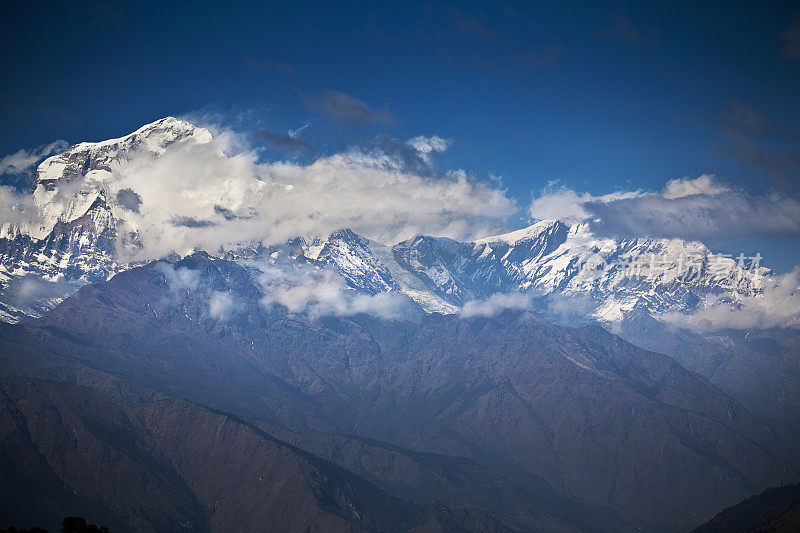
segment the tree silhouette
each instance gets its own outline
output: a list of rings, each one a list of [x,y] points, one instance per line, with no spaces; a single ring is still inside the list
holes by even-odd
[[[93,523],[87,523],[86,520],[81,517],[65,517],[62,523],[62,533],[109,533],[108,527],[103,526],[98,526]]]

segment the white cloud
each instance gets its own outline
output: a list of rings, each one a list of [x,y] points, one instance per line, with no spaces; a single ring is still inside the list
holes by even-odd
[[[200,282],[200,276],[199,272],[183,267],[175,268],[170,263],[160,262],[155,265],[155,269],[162,273],[168,285],[169,290],[174,296],[184,292],[196,290]]]
[[[530,208],[530,213],[533,218],[541,220],[554,220],[559,219],[569,223],[578,222],[589,218],[590,214],[582,205],[592,199],[591,195],[584,193],[580,195],[573,190],[563,187],[556,189],[551,186],[547,189],[543,190],[539,196],[534,199]]]
[[[230,292],[213,291],[209,298],[209,315],[210,317],[223,322],[229,320],[236,310],[236,306],[233,297]]]
[[[390,293],[386,292],[371,295],[361,294],[357,294],[350,300],[348,310],[346,314],[369,314],[381,317],[387,319],[397,319],[410,318],[414,313],[414,304],[406,297],[397,293]]]
[[[255,262],[253,266],[262,270],[257,279],[264,293],[262,304],[267,307],[278,305],[284,306],[291,313],[305,313],[312,317],[331,315],[348,316],[361,313],[374,315],[388,319],[410,318],[417,312],[413,303],[406,297],[397,293],[362,294],[347,288],[342,277],[332,271],[300,266],[296,264],[285,268]]]
[[[0,186],[0,225],[2,225],[2,232],[0,236],[4,237],[9,236],[8,233],[12,226],[16,228],[20,226],[27,227],[38,224],[41,218],[40,213],[31,195],[8,186]]]
[[[427,137],[423,136],[417,136],[407,141],[407,145],[417,151],[422,159],[427,163],[430,163],[432,154],[442,153],[447,150],[452,143],[452,140],[443,138],[436,136]]]
[[[792,197],[779,194],[755,195],[733,187],[709,175],[703,175],[695,179],[684,178],[669,181],[661,192],[634,191],[619,191],[602,196],[580,193],[553,183],[534,199],[530,209],[531,216],[538,219],[561,219],[569,222],[590,221],[596,233],[627,237],[675,237],[694,240],[734,236],[761,235],[800,235],[800,202]]]
[[[680,178],[671,180],[667,183],[662,196],[667,199],[673,199],[682,198],[695,195],[702,195],[713,196],[731,191],[731,187],[728,185],[719,181],[710,175],[702,175],[696,178]]]
[[[673,325],[700,331],[714,331],[724,329],[736,329],[740,330],[778,328],[800,328],[800,267],[796,267],[793,271],[781,276],[765,278],[762,293],[751,296],[728,295],[718,296],[710,296],[705,299],[698,310],[691,314],[669,313],[662,316],[662,320]]]
[[[74,292],[82,284],[67,281],[63,279],[49,280],[33,275],[27,275],[23,277],[12,277],[7,279],[6,285],[3,296],[14,306],[20,308],[26,308],[30,306],[36,306],[49,299],[57,301]]]
[[[592,214],[586,206],[591,203],[598,202],[609,203],[618,200],[633,198],[641,195],[641,191],[634,191],[626,192],[620,191],[600,196],[594,196],[588,193],[578,193],[571,189],[558,185],[558,181],[551,181],[533,201],[530,207],[530,214],[534,219],[543,220],[560,220],[570,223],[580,222],[590,218]]]
[[[112,200],[123,190],[139,199],[138,210],[118,209],[120,235],[136,233],[139,243],[128,247],[118,244],[122,260],[143,261],[161,258],[173,253],[184,254],[200,248],[211,253],[243,243],[278,244],[297,236],[326,236],[337,229],[348,228],[369,238],[391,244],[421,233],[459,238],[474,237],[487,230],[499,229],[503,220],[517,209],[515,203],[503,192],[460,171],[442,176],[426,176],[405,168],[397,158],[380,152],[365,153],[355,150],[320,158],[308,164],[285,162],[260,163],[257,152],[231,131],[217,130],[211,142],[175,142],[158,151],[133,150],[123,159],[113,162],[107,170],[96,170],[69,184],[61,184],[49,203],[67,211],[72,205],[84,205],[75,198],[90,200],[101,190]],[[30,202],[0,190],[0,206]],[[46,210],[25,209],[26,217],[55,220]],[[21,209],[8,217],[15,222]]]
[[[580,295],[567,295],[555,292],[548,295],[547,302],[547,311],[551,314],[557,316],[561,321],[568,322],[577,319],[586,319],[596,310],[597,306],[590,298]]]
[[[202,298],[208,297],[208,314],[213,319],[224,322],[229,320],[235,313],[237,309],[237,300],[232,293],[225,291],[211,291],[201,283],[201,271],[183,267],[178,267],[166,262],[158,262],[154,268],[163,275],[168,287],[173,305],[179,302],[190,292]]]
[[[474,317],[487,317],[494,316],[506,310],[529,310],[533,308],[532,299],[532,295],[519,293],[498,293],[490,296],[484,300],[472,300],[465,303],[460,312],[460,316],[467,318]]]
[[[288,135],[293,138],[298,139],[303,132],[311,125],[311,121],[306,121],[303,125],[293,130],[288,130]]]
[[[0,175],[5,174],[19,174],[31,170],[34,165],[46,157],[54,153],[62,152],[68,147],[68,143],[63,140],[58,140],[51,143],[33,150],[26,150],[22,149],[12,154],[7,155],[0,159]]]

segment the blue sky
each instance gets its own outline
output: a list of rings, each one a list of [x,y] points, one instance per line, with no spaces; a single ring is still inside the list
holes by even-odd
[[[386,138],[405,139],[418,135],[437,135],[454,141],[436,164],[443,169],[464,168],[484,180],[496,175],[523,209],[552,179],[573,190],[599,195],[621,190],[661,190],[670,179],[710,173],[755,195],[777,193],[797,198],[800,160],[800,6],[791,3],[725,2],[603,3],[599,2],[419,3],[306,3],[280,4],[204,2],[129,5],[98,1],[82,3],[21,3],[9,5],[2,29],[2,65],[0,155],[58,140],[98,140],[121,135],[165,115],[218,113],[244,129],[253,128],[252,142],[264,142],[268,156],[304,158]],[[731,234],[707,239],[722,251],[752,253],[757,246],[782,271],[800,262],[798,231],[736,239]],[[309,124],[301,133],[306,147],[280,144],[282,134]]]

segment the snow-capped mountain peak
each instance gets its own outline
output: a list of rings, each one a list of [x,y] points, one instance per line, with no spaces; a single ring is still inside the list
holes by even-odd
[[[171,145],[178,143],[209,144],[212,140],[211,132],[175,117],[167,117],[146,125],[123,137],[97,142],[83,142],[72,146],[63,153],[46,158],[37,168],[31,196],[19,196],[19,203],[13,207],[14,216],[6,219],[0,231],[0,314],[7,320],[25,314],[37,314],[59,299],[48,291],[47,304],[43,307],[35,302],[22,302],[9,294],[20,292],[14,287],[27,278],[58,282],[62,292],[74,290],[75,284],[106,278],[125,266],[117,261],[117,243],[130,237],[118,233],[123,212],[133,212],[142,199],[127,187],[117,171],[134,158],[143,155],[149,158],[160,158]]]
[[[203,144],[211,142],[212,136],[208,130],[174,117],[167,117],[146,125],[123,137],[97,142],[82,142],[72,146],[65,152],[47,158],[37,167],[34,190],[51,190],[60,185],[87,177],[90,173],[100,171],[111,171],[114,165],[123,162],[136,152],[145,152],[156,155],[162,155],[171,144],[178,142],[192,142]]]
[[[542,220],[524,228],[503,234],[486,237],[478,239],[474,243],[478,245],[503,243],[509,245],[516,245],[521,242],[535,240],[539,238],[544,234],[551,234],[562,229],[567,229],[570,227],[558,220]]]
[[[212,136],[208,130],[173,117],[167,117],[141,127],[130,134],[119,138],[98,142],[84,142],[71,146],[66,152],[46,158],[38,167],[33,185],[32,202],[21,207],[25,216],[15,223],[5,223],[1,235],[11,239],[18,234],[24,234],[36,240],[44,239],[52,232],[57,223],[69,223],[87,214],[99,198],[114,212],[117,202],[117,194],[121,188],[115,185],[116,175],[113,171],[139,153],[157,157],[164,154],[168,146],[182,142],[205,144],[211,142]]]
[[[91,171],[102,170],[109,170],[112,164],[126,157],[126,153],[138,150],[144,150],[156,154],[163,154],[167,146],[173,143],[190,140],[202,144],[211,142],[212,138],[211,134],[207,129],[196,126],[183,120],[172,117],[167,117],[145,125],[124,137],[97,142],[82,142],[72,146],[64,153],[49,157],[38,166],[36,174],[35,188],[51,189],[58,182],[70,181],[84,177]]]
[[[769,271],[737,258],[714,255],[701,243],[670,239],[619,239],[594,234],[590,223],[570,224],[557,220],[544,220],[522,229],[469,242],[422,235],[388,247],[342,229],[325,238],[295,239],[285,255],[290,260],[336,270],[351,289],[368,293],[391,292],[404,293],[428,311],[452,313],[469,301],[484,299],[499,293],[517,293],[542,298],[572,298],[586,303],[580,308],[606,322],[616,322],[640,308],[654,314],[688,311],[707,295],[753,295],[759,291],[758,278]],[[66,279],[75,284],[106,278],[131,265],[118,251],[138,248],[145,228],[150,243],[175,239],[198,228],[214,228],[217,220],[247,220],[249,200],[258,195],[259,181],[233,183],[219,178],[212,168],[219,152],[208,130],[169,116],[114,140],[73,145],[64,153],[46,159],[38,169],[31,202],[21,206],[19,219],[5,224],[0,237],[0,313],[8,320],[39,313],[59,300],[50,296],[45,303],[16,305],[10,295],[15,282],[32,276],[53,282]],[[251,235],[243,247],[259,241],[259,235]],[[179,171],[182,178],[173,180],[172,170]],[[163,256],[175,251],[175,247],[165,247]],[[194,155],[202,148],[200,162]]]

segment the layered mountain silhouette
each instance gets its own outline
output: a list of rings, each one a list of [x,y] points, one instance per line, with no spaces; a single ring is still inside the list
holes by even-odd
[[[753,532],[790,533],[796,531],[800,528],[800,483],[778,487],[770,488],[735,505],[725,509],[711,520],[696,529],[692,533],[748,533]]]
[[[752,261],[716,255],[701,243],[676,239],[616,238],[595,234],[591,224],[544,220],[517,231],[465,241],[420,234],[398,243],[378,243],[345,228],[329,227],[317,235],[298,234],[286,242],[268,239],[269,225],[258,226],[254,200],[259,195],[240,182],[200,196],[179,177],[157,169],[177,153],[195,154],[198,149],[213,158],[227,158],[208,129],[168,116],[117,139],[79,143],[39,164],[30,194],[0,230],[0,320],[11,322],[42,315],[86,283],[104,279],[153,258],[184,256],[203,240],[197,235],[233,224],[225,248],[205,247],[213,256],[239,260],[275,256],[286,269],[308,266],[338,275],[346,286],[362,295],[401,294],[411,299],[423,312],[458,313],[464,305],[499,295],[531,297],[525,301],[550,320],[569,325],[597,322],[640,347],[669,355],[686,367],[703,375],[753,411],[780,419],[788,427],[800,427],[800,375],[797,371],[800,339],[796,328],[754,325],[740,330],[691,331],[665,322],[664,316],[684,316],[703,309],[708,301],[735,309],[746,299],[758,296],[763,288],[758,280],[770,275],[769,269]],[[164,191],[182,190],[196,202],[194,213],[178,212],[179,205],[153,205],[152,185]],[[151,251],[145,244],[145,229],[152,249],[154,240],[165,245]],[[248,221],[252,225],[243,237],[238,225]]]
[[[2,380],[3,483],[0,522],[46,525],[53,532],[63,516],[79,513],[107,523],[112,531],[409,531],[507,531],[497,520],[481,514],[451,510],[436,502],[423,506],[392,497],[365,480],[297,448],[281,442],[237,418],[183,400],[171,399],[131,406],[98,391],[63,383],[18,377]]]
[[[747,410],[701,376],[685,369],[669,357],[637,348],[597,326],[572,328],[555,325],[530,312],[505,312],[492,316],[422,314],[391,320],[363,314],[311,316],[266,303],[255,272],[241,264],[198,253],[175,263],[152,263],[85,286],[43,317],[0,326],[0,373],[73,384],[68,386],[12,377],[5,382],[8,434],[16,434],[7,464],[29,463],[10,479],[22,479],[24,471],[39,472],[43,508],[54,518],[68,506],[83,505],[79,514],[96,522],[126,528],[176,523],[222,530],[250,520],[274,520],[296,530],[311,528],[411,529],[418,526],[481,530],[502,525],[527,530],[685,530],[702,523],[723,508],[765,488],[798,478],[797,442]],[[119,494],[127,475],[135,478],[142,488]],[[228,304],[223,315],[212,305],[221,295]],[[66,451],[89,461],[65,460]],[[12,505],[3,516],[14,518]]]

